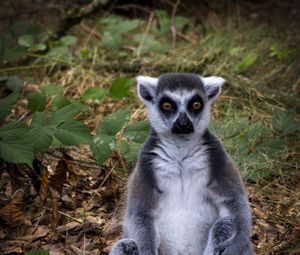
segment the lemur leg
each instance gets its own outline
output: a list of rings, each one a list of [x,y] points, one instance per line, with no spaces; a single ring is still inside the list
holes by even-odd
[[[122,239],[116,243],[112,248],[111,253],[110,251],[109,255],[138,255],[139,253],[137,244],[134,240],[130,239]]]

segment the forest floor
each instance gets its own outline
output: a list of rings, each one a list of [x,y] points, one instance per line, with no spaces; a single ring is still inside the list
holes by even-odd
[[[191,72],[207,75],[221,75],[227,82],[220,97],[214,105],[211,129],[224,141],[225,146],[239,166],[247,187],[253,218],[252,240],[257,254],[300,254],[300,176],[299,171],[300,155],[299,123],[300,97],[300,28],[297,18],[300,14],[296,1],[288,1],[280,4],[272,0],[261,3],[246,1],[240,4],[234,4],[198,1],[199,8],[188,8],[188,3],[177,5],[163,0],[155,9],[130,3],[124,4],[115,3],[81,19],[68,21],[74,24],[65,31],[58,31],[59,22],[65,16],[67,7],[56,1],[46,9],[37,2],[27,0],[18,8],[4,2],[0,7],[0,13],[4,14],[2,31],[20,36],[34,34],[35,29],[41,31],[34,40],[41,40],[47,47],[29,45],[25,56],[21,60],[14,55],[0,67],[0,77],[16,75],[25,82],[24,92],[38,91],[46,84],[54,84],[63,87],[62,100],[82,99],[88,88],[102,88],[111,92],[97,101],[91,98],[83,102],[89,109],[79,117],[94,133],[104,117],[126,106],[130,106],[131,116],[129,123],[146,119],[146,112],[136,96],[135,86],[130,83],[128,89],[116,95],[112,92],[111,85],[116,78],[132,78],[140,74],[156,76],[169,72]],[[0,171],[0,254],[22,254],[34,249],[48,250],[52,254],[107,254],[111,246],[120,236],[121,222],[127,179],[134,166],[132,156],[137,150],[123,151],[117,148],[101,166],[94,160],[89,145],[80,145],[61,148],[53,147],[45,153],[36,155],[36,164],[32,170],[24,165],[2,164]],[[21,118],[31,122],[27,98],[21,98],[16,104],[7,120]],[[50,94],[47,107],[60,101]],[[30,40],[26,36],[17,42],[27,46]],[[51,29],[59,34],[49,36]],[[36,23],[43,29],[36,29]]]

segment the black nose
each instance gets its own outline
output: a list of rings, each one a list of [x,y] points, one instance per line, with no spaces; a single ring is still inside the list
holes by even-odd
[[[187,113],[180,113],[179,116],[173,125],[172,130],[173,133],[180,134],[186,134],[194,132],[194,128],[192,123],[191,121],[186,114]]]

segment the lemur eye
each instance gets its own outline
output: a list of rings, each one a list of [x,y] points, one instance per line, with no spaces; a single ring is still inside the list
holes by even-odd
[[[195,110],[200,110],[202,105],[201,102],[196,101],[196,103],[195,101],[192,105],[192,109]]]
[[[166,111],[170,111],[172,109],[172,105],[168,102],[164,102],[162,105],[162,109]]]

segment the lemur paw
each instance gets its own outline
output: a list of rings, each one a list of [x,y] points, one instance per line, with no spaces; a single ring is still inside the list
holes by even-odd
[[[138,247],[135,241],[131,239],[123,239],[119,241],[113,246],[113,247],[109,255],[137,255],[139,254]]]
[[[234,237],[235,233],[234,225],[233,223],[233,219],[230,217],[224,217],[226,218],[222,218],[218,221],[217,221],[213,227],[212,234],[214,235],[212,236],[215,245],[220,245],[225,242],[227,241],[227,242]]]

